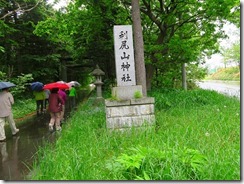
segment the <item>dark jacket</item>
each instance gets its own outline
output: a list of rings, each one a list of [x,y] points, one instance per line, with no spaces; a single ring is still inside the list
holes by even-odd
[[[57,113],[55,112],[60,112],[62,109],[62,105],[64,105],[64,102],[60,95],[56,93],[51,93],[49,97],[49,111],[52,112]]]

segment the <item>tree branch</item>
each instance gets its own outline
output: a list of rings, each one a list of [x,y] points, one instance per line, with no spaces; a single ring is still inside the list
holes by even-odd
[[[44,0],[38,0],[38,2],[32,7],[28,9],[25,9],[22,7],[16,2],[15,3],[17,4],[18,8],[12,11],[10,11],[1,17],[0,16],[0,20],[6,18],[7,16],[11,16],[13,14],[18,13],[22,13],[30,11],[38,6],[38,4],[42,2]]]

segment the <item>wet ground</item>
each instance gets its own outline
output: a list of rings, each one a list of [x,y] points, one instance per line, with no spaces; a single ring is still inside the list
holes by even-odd
[[[214,90],[220,93],[230,96],[234,96],[240,99],[240,82],[236,81],[203,81],[198,83],[199,87],[203,89],[207,89]]]
[[[25,180],[26,175],[31,171],[32,164],[38,149],[47,143],[54,143],[60,132],[54,132],[52,133],[48,131],[48,125],[50,118],[49,114],[45,114],[40,116],[34,116],[32,121],[27,123],[23,126],[20,127],[20,131],[18,135],[14,136],[10,135],[7,136],[7,142],[0,142],[1,159],[0,174],[0,180]]]
[[[20,126],[16,123],[20,131],[16,136],[12,136],[11,133],[6,133],[6,138],[7,136],[6,142],[0,142],[0,160],[1,164],[0,169],[0,180],[28,180],[27,176],[31,171],[33,162],[37,155],[37,151],[47,143],[55,143],[56,138],[63,132],[52,132],[54,133],[49,132],[48,127],[50,117],[49,113],[45,113],[45,114],[38,116],[35,114],[27,120],[24,124]],[[69,107],[65,109],[65,118],[67,119],[70,113]],[[79,101],[83,101],[88,95],[84,96],[84,97],[79,99]]]

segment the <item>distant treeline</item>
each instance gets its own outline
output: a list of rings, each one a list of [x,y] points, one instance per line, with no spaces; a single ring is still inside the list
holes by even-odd
[[[219,68],[216,72],[212,74],[207,76],[206,79],[211,80],[227,80],[240,81],[240,71],[238,66],[234,66],[234,67],[223,68]]]

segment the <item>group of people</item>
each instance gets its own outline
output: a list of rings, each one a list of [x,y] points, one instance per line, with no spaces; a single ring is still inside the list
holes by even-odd
[[[54,130],[54,125],[56,130],[61,130],[60,122],[64,120],[65,105],[67,100],[67,95],[65,91],[57,88],[52,88],[54,89],[48,90],[34,91],[33,93],[35,97],[36,103],[36,107],[37,115],[44,113],[45,111],[49,111],[51,117],[50,119],[49,126],[49,130],[52,131]],[[8,122],[10,126],[12,134],[14,137],[19,131],[19,130],[16,126],[13,116],[12,110],[12,106],[14,103],[14,98],[12,94],[11,94],[9,90],[11,88],[5,88],[0,91],[0,142],[6,141],[5,128],[5,122]],[[76,90],[73,85],[69,91],[68,97],[70,98],[70,105],[69,109],[75,107],[76,99]]]
[[[64,120],[65,107],[67,100],[67,95],[69,98],[69,107],[70,109],[74,107],[75,107],[76,99],[76,90],[74,86],[71,86],[71,87],[66,95],[66,91],[62,89],[54,88],[47,90],[47,89],[39,91],[33,91],[33,95],[35,96],[36,104],[36,109],[37,115],[39,115],[47,111],[50,113],[51,118],[49,124],[49,130],[52,131],[54,130],[54,126],[57,131],[61,130],[61,125],[60,127],[61,122],[64,122]]]

